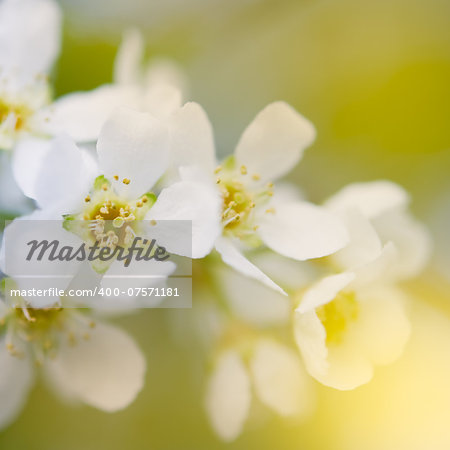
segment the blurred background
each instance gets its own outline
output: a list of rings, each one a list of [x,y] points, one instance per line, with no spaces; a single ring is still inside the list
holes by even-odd
[[[180,347],[172,336],[170,311],[153,310],[119,321],[131,331],[149,359],[146,387],[135,403],[124,411],[110,416],[86,407],[70,408],[63,405],[39,384],[19,420],[0,435],[0,448],[9,449],[159,449],[240,449],[421,450],[450,449],[450,209],[450,2],[446,0],[153,0],[61,0],[65,15],[63,51],[54,76],[57,96],[67,92],[92,88],[111,80],[114,57],[124,29],[131,25],[140,27],[146,38],[149,57],[171,57],[185,70],[190,82],[190,98],[204,105],[214,125],[218,149],[223,156],[232,152],[241,132],[258,111],[269,102],[281,99],[289,102],[317,126],[318,138],[290,179],[300,185],[312,200],[321,201],[349,182],[389,179],[401,184],[411,193],[413,213],[431,227],[435,240],[435,252],[429,271],[407,287],[417,300],[410,310],[414,333],[403,358],[391,366],[377,369],[373,382],[351,392],[339,392],[316,384],[318,403],[316,412],[307,422],[283,421],[267,411],[253,414],[241,438],[230,444],[221,443],[210,430],[203,408],[204,373],[199,349],[194,344]],[[181,311],[187,323],[191,321],[194,311]]]

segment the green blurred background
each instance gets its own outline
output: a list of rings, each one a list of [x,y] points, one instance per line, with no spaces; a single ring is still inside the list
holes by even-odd
[[[68,408],[39,384],[19,420],[0,436],[1,450],[104,449],[281,449],[384,450],[389,449],[446,450],[450,449],[450,289],[450,1],[446,0],[299,0],[78,0],[64,0],[65,22],[63,50],[55,75],[56,95],[80,89],[89,89],[111,80],[114,55],[125,27],[138,24],[146,36],[149,57],[173,57],[186,71],[191,85],[189,97],[203,104],[214,124],[217,145],[222,156],[232,151],[243,128],[267,102],[285,99],[316,124],[319,138],[290,177],[315,201],[321,201],[347,183],[383,178],[399,182],[412,193],[414,213],[434,230],[436,252],[428,274],[408,288],[420,301],[412,307],[413,337],[402,360],[389,367],[377,369],[374,382],[352,392],[342,393],[316,385],[319,409],[308,422],[283,421],[267,412],[255,411],[242,436],[232,444],[222,444],[210,429],[202,408],[204,380],[201,351],[192,341],[181,347],[173,338],[170,311],[153,310],[119,321],[133,334],[149,360],[146,389],[128,409],[112,416],[86,407]],[[189,324],[195,311],[181,311]]]

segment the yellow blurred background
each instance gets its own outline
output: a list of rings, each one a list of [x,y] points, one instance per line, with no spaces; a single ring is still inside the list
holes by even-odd
[[[450,28],[450,1],[444,0],[93,0],[63,1],[65,24],[63,51],[55,75],[56,95],[94,87],[111,80],[113,59],[124,28],[137,24],[146,36],[149,57],[173,57],[185,69],[190,81],[190,98],[200,102],[207,110],[215,128],[217,145],[222,155],[230,153],[244,127],[265,104],[283,98],[316,124],[319,137],[290,179],[300,185],[312,200],[321,201],[349,182],[389,178],[403,185],[412,195],[412,209],[419,218],[431,227],[435,238],[435,254],[429,271],[407,288],[418,299],[410,308],[414,334],[403,357],[391,366],[377,369],[373,382],[352,392],[340,392],[315,384],[319,399],[316,414],[306,422],[284,421],[267,412],[256,411],[241,437],[232,444],[220,443],[209,427],[202,407],[205,376],[200,351],[194,344],[181,347],[172,339],[170,311],[153,310],[119,321],[131,331],[147,356],[149,366],[145,390],[127,410],[110,416],[86,407],[67,408],[41,386],[34,391],[26,409],[17,422],[0,435],[1,450],[38,449],[122,449],[195,450],[203,449],[402,450],[448,450],[450,446]],[[183,311],[188,322],[194,311]]]

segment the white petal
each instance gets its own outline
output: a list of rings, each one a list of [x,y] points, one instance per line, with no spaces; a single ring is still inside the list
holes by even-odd
[[[12,161],[12,169],[16,182],[25,195],[31,198],[35,198],[36,196],[35,186],[45,159],[49,152],[51,147],[50,141],[43,139],[28,138],[20,141],[14,150]]]
[[[168,241],[162,243],[168,251],[195,258],[201,258],[210,253],[218,236],[221,232],[221,201],[217,189],[207,189],[204,184],[187,181],[183,181],[174,184],[167,188],[162,190],[155,204],[145,218],[149,220],[162,221],[172,221],[174,224],[166,223]],[[192,242],[185,242],[182,248],[189,244],[189,250],[188,255],[176,248],[176,234],[169,232],[172,226],[177,226],[177,221],[192,221]]]
[[[332,256],[334,262],[343,270],[352,269],[356,267],[364,265],[374,260],[379,257],[382,251],[382,244],[376,230],[367,218],[362,215],[358,209],[349,209],[340,216],[345,224],[350,236],[350,243]]]
[[[325,329],[314,311],[310,311],[304,314],[297,312],[295,316],[295,338],[303,357],[308,373],[324,385],[343,390],[353,389],[370,381],[373,375],[373,367],[367,355],[360,351],[356,340],[358,336],[353,336],[351,340],[347,335],[345,344],[341,344],[326,348],[326,333]]]
[[[182,104],[182,92],[176,87],[166,83],[160,83],[147,87],[144,93],[141,106],[142,110],[150,113],[161,120],[166,120],[170,115],[178,110]]]
[[[354,270],[356,277],[352,284],[352,287],[365,287],[372,284],[377,284],[381,283],[386,284],[397,280],[397,275],[395,271],[395,267],[398,259],[398,252],[395,246],[392,242],[388,242],[383,248],[378,258],[364,265],[359,267]]]
[[[374,225],[381,238],[385,242],[392,242],[395,246],[397,250],[397,258],[395,264],[392,268],[392,276],[398,279],[404,279],[413,277],[419,274],[425,267],[429,260],[432,247],[431,237],[429,232],[424,225],[414,219],[410,214],[405,211],[392,211],[381,216],[374,220]]]
[[[128,109],[120,108],[113,114],[103,126],[98,140],[97,147],[99,158],[99,164],[102,172],[108,179],[113,180],[114,175],[118,175],[120,180],[116,185],[117,189],[132,198],[142,195],[152,187],[163,174],[169,163],[169,137],[167,129],[163,123],[146,113],[141,113]],[[126,178],[132,181],[127,186],[120,181]]]
[[[294,315],[294,333],[295,339],[304,360],[308,373],[315,378],[322,377],[327,373],[329,365],[327,361],[328,351],[326,344],[326,330],[314,311],[309,311],[305,313],[301,313],[297,311]]]
[[[36,200],[40,208],[54,208],[58,205],[64,205],[64,213],[68,213],[80,206],[85,196],[89,191],[96,174],[96,166],[91,156],[85,151],[78,148],[68,136],[62,135],[49,142],[30,140],[19,146],[13,160],[14,174],[19,184],[27,195]]]
[[[208,383],[205,404],[208,415],[212,425],[217,434],[225,441],[232,441],[240,434],[249,412],[251,400],[250,382],[244,366],[240,358],[236,352],[231,351],[222,354],[212,375]]]
[[[143,355],[132,339],[124,331],[109,325],[98,323],[92,332],[89,340],[80,339],[74,347],[65,342],[58,350],[58,356],[53,360],[49,360],[47,372],[60,388],[64,388],[71,397],[76,396],[82,401],[96,408],[109,412],[113,412],[125,408],[134,400],[144,384],[144,378],[146,367]]]
[[[258,343],[254,355],[251,360],[250,366],[256,392],[260,400],[279,414],[285,416],[308,412],[311,407],[311,386],[307,375],[300,363],[298,354],[292,350],[269,339],[265,339]]]
[[[57,250],[56,255],[65,245],[77,249],[83,242],[75,235],[67,231],[63,228],[62,220],[47,220],[44,212],[38,210],[27,216],[23,216],[15,220],[4,229],[3,240],[0,256],[0,267],[2,272],[13,278],[13,283],[6,282],[6,291],[13,289],[29,290],[33,289],[42,290],[51,288],[66,289],[80,268],[81,262],[74,260],[70,261],[50,260],[49,256],[56,244]],[[33,308],[41,308],[53,305],[59,299],[52,296],[39,295],[36,293],[22,296]],[[41,247],[33,251],[30,243],[34,241],[40,243],[44,241],[50,242],[48,249],[39,261],[38,257],[41,252]],[[55,245],[51,244],[55,240]]]
[[[144,43],[142,35],[138,29],[134,28],[126,29],[123,35],[122,42],[116,55],[114,66],[114,81],[119,84],[137,84],[140,82],[141,68],[142,61],[144,54]]]
[[[189,81],[182,67],[172,59],[162,58],[152,58],[145,71],[144,78],[144,85],[147,87],[162,84],[169,85],[177,89],[182,95],[182,99],[187,97],[189,85]]]
[[[203,108],[198,104],[193,102],[189,102],[182,107],[179,111],[172,115],[169,122],[171,145],[171,155],[172,161],[175,166],[188,166],[197,165],[213,176],[213,171],[216,165],[214,139],[211,124]]]
[[[7,72],[11,70],[18,76],[24,75],[31,81],[33,76],[40,73],[47,73],[60,50],[61,13],[57,3],[50,0],[3,0],[0,4],[0,67]]]
[[[369,290],[359,291],[357,295],[361,297],[359,315],[357,325],[353,333],[358,340],[359,344],[364,350],[373,363],[383,365],[392,363],[401,355],[410,336],[411,326],[406,313],[407,299],[402,291],[393,287],[376,287]]]
[[[382,180],[380,181],[361,183],[354,183],[347,186],[342,189],[325,203],[326,207],[334,211],[344,211],[348,209],[358,208],[367,218],[372,219],[390,210],[401,208],[407,205],[409,201],[408,193],[400,186],[390,181]]]
[[[299,260],[305,260],[329,255],[343,248],[349,241],[348,233],[341,220],[336,216],[322,208],[305,202],[297,202],[295,203],[283,204],[275,207],[275,213],[265,213],[259,221],[259,227],[258,232],[261,238],[268,247],[284,256]]]
[[[246,276],[257,280],[261,282],[265,285],[284,295],[287,295],[283,289],[275,283],[266,275],[246,258],[234,244],[231,240],[221,236],[216,240],[215,247],[220,254],[223,261],[234,269]]]
[[[101,128],[112,113],[119,107],[129,107],[138,108],[139,93],[137,89],[133,87],[110,85],[103,85],[91,91],[72,93],[59,98],[49,107],[41,112],[40,115],[47,120],[42,120],[39,131],[54,135],[62,133],[66,133],[77,142],[95,142],[100,134]]]
[[[19,214],[25,214],[30,212],[33,206],[18,185],[14,177],[12,170],[12,166],[9,152],[1,152],[0,157],[0,210],[10,213]]]
[[[296,310],[297,312],[304,313],[315,309],[333,300],[339,292],[351,283],[355,278],[355,274],[351,272],[346,272],[340,274],[328,276],[315,283],[312,287],[309,288],[303,296],[300,304]]]
[[[28,358],[21,359],[10,355],[6,348],[6,344],[5,339],[0,339],[0,365],[1,369],[0,374],[0,429],[4,428],[14,421],[20,412],[24,405],[33,381],[33,374],[32,367]]]
[[[300,160],[305,149],[312,144],[315,138],[315,130],[313,124],[284,102],[276,102],[269,105],[260,112],[244,132],[235,150],[236,161],[238,165],[245,165],[252,174],[257,173],[261,178],[261,182],[276,180],[290,171]]]
[[[261,283],[251,278],[245,277],[238,272],[230,269],[225,266],[218,272],[217,276],[224,295],[231,307],[235,315],[242,320],[262,326],[271,326],[285,324],[289,323],[291,309],[289,298],[267,287]]]

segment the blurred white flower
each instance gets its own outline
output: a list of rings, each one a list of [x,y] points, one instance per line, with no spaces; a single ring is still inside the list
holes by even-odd
[[[10,150],[21,135],[30,133],[42,135],[45,124],[45,118],[38,113],[50,102],[49,88],[46,78],[60,49],[61,14],[58,5],[50,0],[3,0],[0,4],[0,149]]]
[[[331,198],[325,205],[342,217],[350,233],[350,244],[325,261],[335,274],[326,276],[295,297],[300,302],[295,314],[295,336],[309,373],[322,383],[340,389],[352,389],[369,381],[373,374],[373,366],[392,362],[399,357],[409,336],[410,327],[405,310],[408,298],[394,283],[417,275],[426,265],[430,248],[430,238],[425,228],[413,219],[407,209],[408,196],[405,191],[393,183],[381,181],[372,183],[350,185]]]
[[[346,272],[341,274],[325,277],[310,288],[303,296],[294,318],[295,337],[309,374],[325,385],[343,390],[353,389],[362,384],[369,382],[373,375],[373,366],[388,364],[394,361],[401,355],[410,333],[410,324],[405,311],[407,300],[403,292],[394,286],[383,285],[383,279],[375,279],[372,283],[360,282],[356,273]]]
[[[179,167],[181,180],[194,180],[203,182],[205,192],[220,196],[222,203],[220,216],[222,232],[215,242],[215,248],[221,255],[224,262],[247,276],[255,278],[278,291],[283,292],[281,288],[249,261],[241,251],[256,248],[263,244],[282,255],[299,260],[306,260],[331,254],[342,248],[348,241],[347,233],[339,218],[324,209],[304,201],[296,201],[275,192],[272,182],[286,174],[299,162],[305,148],[311,144],[315,136],[313,125],[284,102],[276,102],[266,107],[245,130],[236,148],[234,155],[217,167],[211,125],[203,109],[197,103],[189,103],[173,114],[169,121],[171,130],[171,154],[173,165]],[[169,214],[166,219],[173,217]]]
[[[259,401],[281,416],[291,416],[304,417],[310,413],[314,402],[309,378],[302,367],[298,358],[294,351],[272,339],[262,338],[253,343],[253,347],[241,353],[236,349],[228,349],[222,352],[217,359],[211,376],[208,382],[205,401],[205,406],[212,425],[217,434],[225,441],[231,441],[239,436],[249,415],[252,398],[252,387]]]
[[[430,234],[426,227],[414,218],[408,208],[410,201],[408,193],[400,186],[392,182],[383,180],[372,182],[350,184],[334,195],[325,203],[325,207],[339,214],[344,214],[350,209],[358,209],[363,216],[368,219],[380,238],[383,245],[389,242],[394,243],[396,250],[396,261],[392,264],[390,275],[394,280],[407,279],[418,275],[424,268],[430,257],[432,246],[432,242]]]
[[[0,428],[8,426],[17,416],[24,405],[28,393],[33,385],[35,368],[40,368],[49,387],[59,394],[65,399],[84,403],[107,412],[113,412],[127,407],[135,398],[143,386],[146,367],[144,358],[138,347],[127,334],[118,328],[99,321],[91,316],[88,310],[77,310],[69,308],[30,309],[25,307],[9,308],[0,298],[0,364],[2,368],[0,376]]]
[[[57,135],[61,133],[66,133],[75,141],[79,143],[95,142],[99,135],[101,128],[113,111],[120,107],[128,107],[136,110],[150,113],[161,120],[165,119],[182,106],[182,97],[186,95],[187,87],[187,82],[181,69],[172,60],[156,60],[147,65],[143,65],[144,49],[144,43],[141,33],[135,29],[129,29],[125,33],[115,61],[114,78],[112,83],[103,85],[91,91],[70,93],[61,97],[41,113],[48,118],[44,131],[50,135]]]

